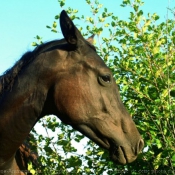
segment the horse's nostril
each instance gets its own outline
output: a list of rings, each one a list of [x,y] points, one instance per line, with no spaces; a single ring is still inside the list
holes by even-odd
[[[139,143],[138,141],[137,153],[141,152],[144,146],[144,142],[143,139],[140,139]]]

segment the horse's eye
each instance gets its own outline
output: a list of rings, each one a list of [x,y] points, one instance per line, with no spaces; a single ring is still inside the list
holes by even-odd
[[[107,74],[108,75],[103,75],[99,76],[99,78],[98,79],[100,84],[104,86],[107,86],[111,84],[111,75]]]
[[[101,78],[104,82],[109,83],[110,83],[111,79],[110,75],[103,75],[105,76],[101,76]]]

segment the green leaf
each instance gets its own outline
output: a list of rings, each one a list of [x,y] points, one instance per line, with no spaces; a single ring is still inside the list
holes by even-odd
[[[101,155],[104,154],[104,151],[101,151],[97,153],[97,155]]]
[[[156,144],[158,148],[161,148],[162,146],[161,141],[157,139],[156,140]]]
[[[175,154],[173,154],[172,159],[172,160],[175,165]]]
[[[171,96],[174,97],[175,97],[175,90],[171,90],[170,93]]]
[[[53,26],[51,27],[56,28],[57,26],[57,22],[54,21]]]

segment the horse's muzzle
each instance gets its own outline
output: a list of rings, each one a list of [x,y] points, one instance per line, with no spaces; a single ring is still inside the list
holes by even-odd
[[[122,164],[122,165],[133,162],[137,157],[137,156],[142,150],[144,146],[144,142],[143,139],[140,139],[135,147],[129,147],[131,148],[124,146],[126,145],[122,146],[111,146],[110,151],[110,156],[112,160],[118,164]]]

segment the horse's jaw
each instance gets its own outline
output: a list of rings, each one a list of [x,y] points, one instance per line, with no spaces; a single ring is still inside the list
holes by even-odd
[[[103,138],[100,134],[99,132],[98,136],[88,125],[84,124],[81,124],[75,127],[77,128],[75,129],[79,130],[79,131],[90,139],[92,140],[99,145],[106,149],[109,149],[110,147],[110,145],[107,138]]]

